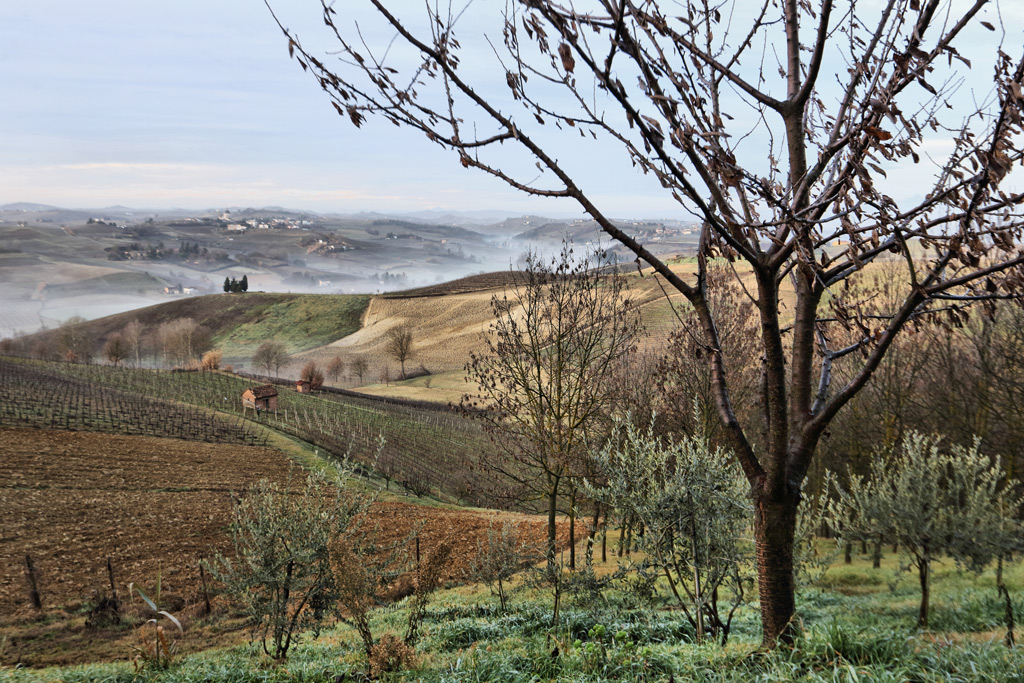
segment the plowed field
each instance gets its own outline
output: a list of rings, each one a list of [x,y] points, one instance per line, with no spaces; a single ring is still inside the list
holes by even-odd
[[[188,613],[200,596],[199,561],[231,546],[226,531],[231,515],[232,495],[263,477],[285,483],[290,465],[283,454],[268,448],[199,443],[173,439],[25,429],[0,429],[0,625],[11,640],[0,661],[8,663],[55,664],[127,657],[133,633],[124,629],[108,631],[85,628],[83,606],[107,585],[106,562],[110,557],[118,590],[125,598],[129,581],[151,588],[160,574],[166,603]],[[391,500],[377,503],[371,514],[383,537],[401,538],[421,522],[421,549],[425,554],[443,536],[455,543],[450,578],[457,578],[494,517],[487,513],[419,506]],[[45,615],[40,616],[30,607],[24,569],[26,554],[30,555],[37,570]],[[209,629],[181,642],[185,650],[199,649],[243,637],[241,633],[215,635]],[[541,519],[521,518],[539,541],[545,532]]]

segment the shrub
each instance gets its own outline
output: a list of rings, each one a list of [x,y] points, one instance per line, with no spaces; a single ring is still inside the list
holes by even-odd
[[[415,589],[412,598],[405,641],[410,647],[414,646],[418,639],[418,629],[422,620],[431,594],[439,587],[442,576],[452,552],[452,545],[447,541],[442,541],[426,559],[416,567],[414,582]]]
[[[218,370],[220,368],[223,356],[222,351],[218,349],[214,349],[209,351],[208,351],[202,356],[201,365],[203,370],[210,371]]]
[[[303,367],[299,378],[308,382],[310,390],[316,390],[321,388],[325,379],[324,374],[319,365],[314,362],[309,362]]]
[[[366,536],[359,534],[341,538],[330,544],[330,557],[341,620],[355,629],[361,638],[371,676],[380,666],[408,665],[418,636],[418,629],[424,618],[430,595],[438,588],[452,551],[451,544],[443,540],[428,557],[414,569],[411,580],[412,590],[406,634],[399,647],[391,640],[398,640],[391,634],[385,634],[379,641],[374,639],[369,620],[370,610],[384,602],[403,586],[409,585],[407,577],[398,575],[407,558],[404,549],[407,545],[408,538],[387,548],[378,548],[367,542]],[[384,667],[383,671],[395,670]]]
[[[476,556],[471,559],[468,571],[470,580],[486,584],[492,595],[498,597],[502,612],[507,609],[508,599],[508,582],[516,572],[529,563],[539,561],[541,554],[539,549],[520,539],[519,528],[506,520],[500,530],[493,526],[489,526],[486,538],[478,542],[478,550]]]
[[[398,671],[408,668],[415,663],[415,653],[412,647],[392,633],[385,633],[372,648],[369,657],[369,665],[371,677],[377,678],[386,673]]]
[[[140,646],[135,648],[136,654],[132,661],[137,672],[147,668],[167,669],[173,661],[177,651],[177,645],[176,641],[168,639],[164,626],[160,623],[162,619],[169,620],[180,632],[184,632],[182,626],[178,619],[167,611],[160,609],[160,580],[158,576],[157,587],[154,599],[150,599],[142,590],[133,584],[129,584],[129,591],[135,590],[155,615],[141,625],[138,630],[140,641]]]

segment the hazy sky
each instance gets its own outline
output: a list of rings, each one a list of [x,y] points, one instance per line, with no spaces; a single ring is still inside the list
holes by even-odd
[[[446,209],[577,212],[574,205],[535,202],[469,170],[413,133],[379,125],[375,136],[363,134],[338,117],[326,98],[288,56],[286,43],[265,6],[257,0],[34,0],[0,3],[0,195],[0,203],[24,201],[79,207],[99,207],[117,204],[148,208],[282,205],[324,211]],[[644,198],[608,191],[608,204],[627,213],[647,213]],[[281,0],[278,9],[286,15],[319,19],[315,1]],[[656,191],[653,199],[669,208]]]
[[[117,204],[147,208],[281,205],[323,211],[446,209],[459,210],[499,209],[519,212],[580,213],[572,203],[537,203],[476,172],[464,170],[453,156],[439,151],[416,134],[381,123],[359,132],[338,116],[313,81],[288,58],[286,43],[260,0],[33,0],[0,4],[0,203],[27,201],[77,207],[99,207]],[[600,147],[574,158],[582,181],[612,216],[685,217],[655,185],[631,172],[628,163],[596,164]],[[315,35],[319,16],[315,0],[278,0],[275,6],[300,36]],[[497,12],[503,4],[498,0],[478,0],[475,12]],[[1016,1],[1008,4],[1013,35],[1021,36]],[[410,5],[422,12],[422,0],[395,0],[390,7]],[[493,83],[505,93],[504,75],[495,69]],[[349,12],[353,2],[338,0],[337,8]]]

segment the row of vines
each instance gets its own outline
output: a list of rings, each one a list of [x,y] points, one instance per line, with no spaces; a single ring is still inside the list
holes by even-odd
[[[151,395],[113,386],[99,385],[63,372],[61,366],[25,365],[0,358],[0,426],[18,426],[178,438],[198,441],[255,445],[266,444],[266,431],[240,418],[233,419],[210,410],[180,402],[160,399]]]
[[[279,387],[278,411],[258,413],[243,408],[240,395],[254,381],[219,372],[182,372],[10,359],[0,363],[0,397],[20,397],[16,414],[77,414],[81,404],[98,405],[101,397],[131,397],[119,404],[129,406],[121,419],[116,418],[116,404],[105,398],[105,411],[114,426],[103,430],[130,433],[155,433],[133,425],[137,419],[151,419],[149,411],[130,408],[133,400],[154,405],[187,404],[193,414],[234,414],[238,425],[265,426],[304,440],[334,457],[347,457],[373,468],[389,482],[416,495],[430,495],[464,504],[493,506],[506,496],[499,494],[499,483],[483,464],[486,457],[497,457],[497,450],[479,425],[449,411],[432,410],[328,393],[300,394],[287,386]],[[53,377],[58,384],[76,388],[69,393],[84,396],[70,411],[64,394],[51,394],[44,386],[26,390],[18,386],[26,383],[26,377]],[[0,416],[0,424],[23,423],[60,428],[91,428],[65,425],[66,416],[51,422],[49,417],[29,420],[6,415],[11,409],[5,408]],[[178,436],[173,424],[164,435]]]

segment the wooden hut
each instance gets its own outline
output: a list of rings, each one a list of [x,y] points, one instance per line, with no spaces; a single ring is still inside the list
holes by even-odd
[[[304,379],[296,380],[295,387],[296,391],[300,393],[311,393],[311,385],[309,381]]]

